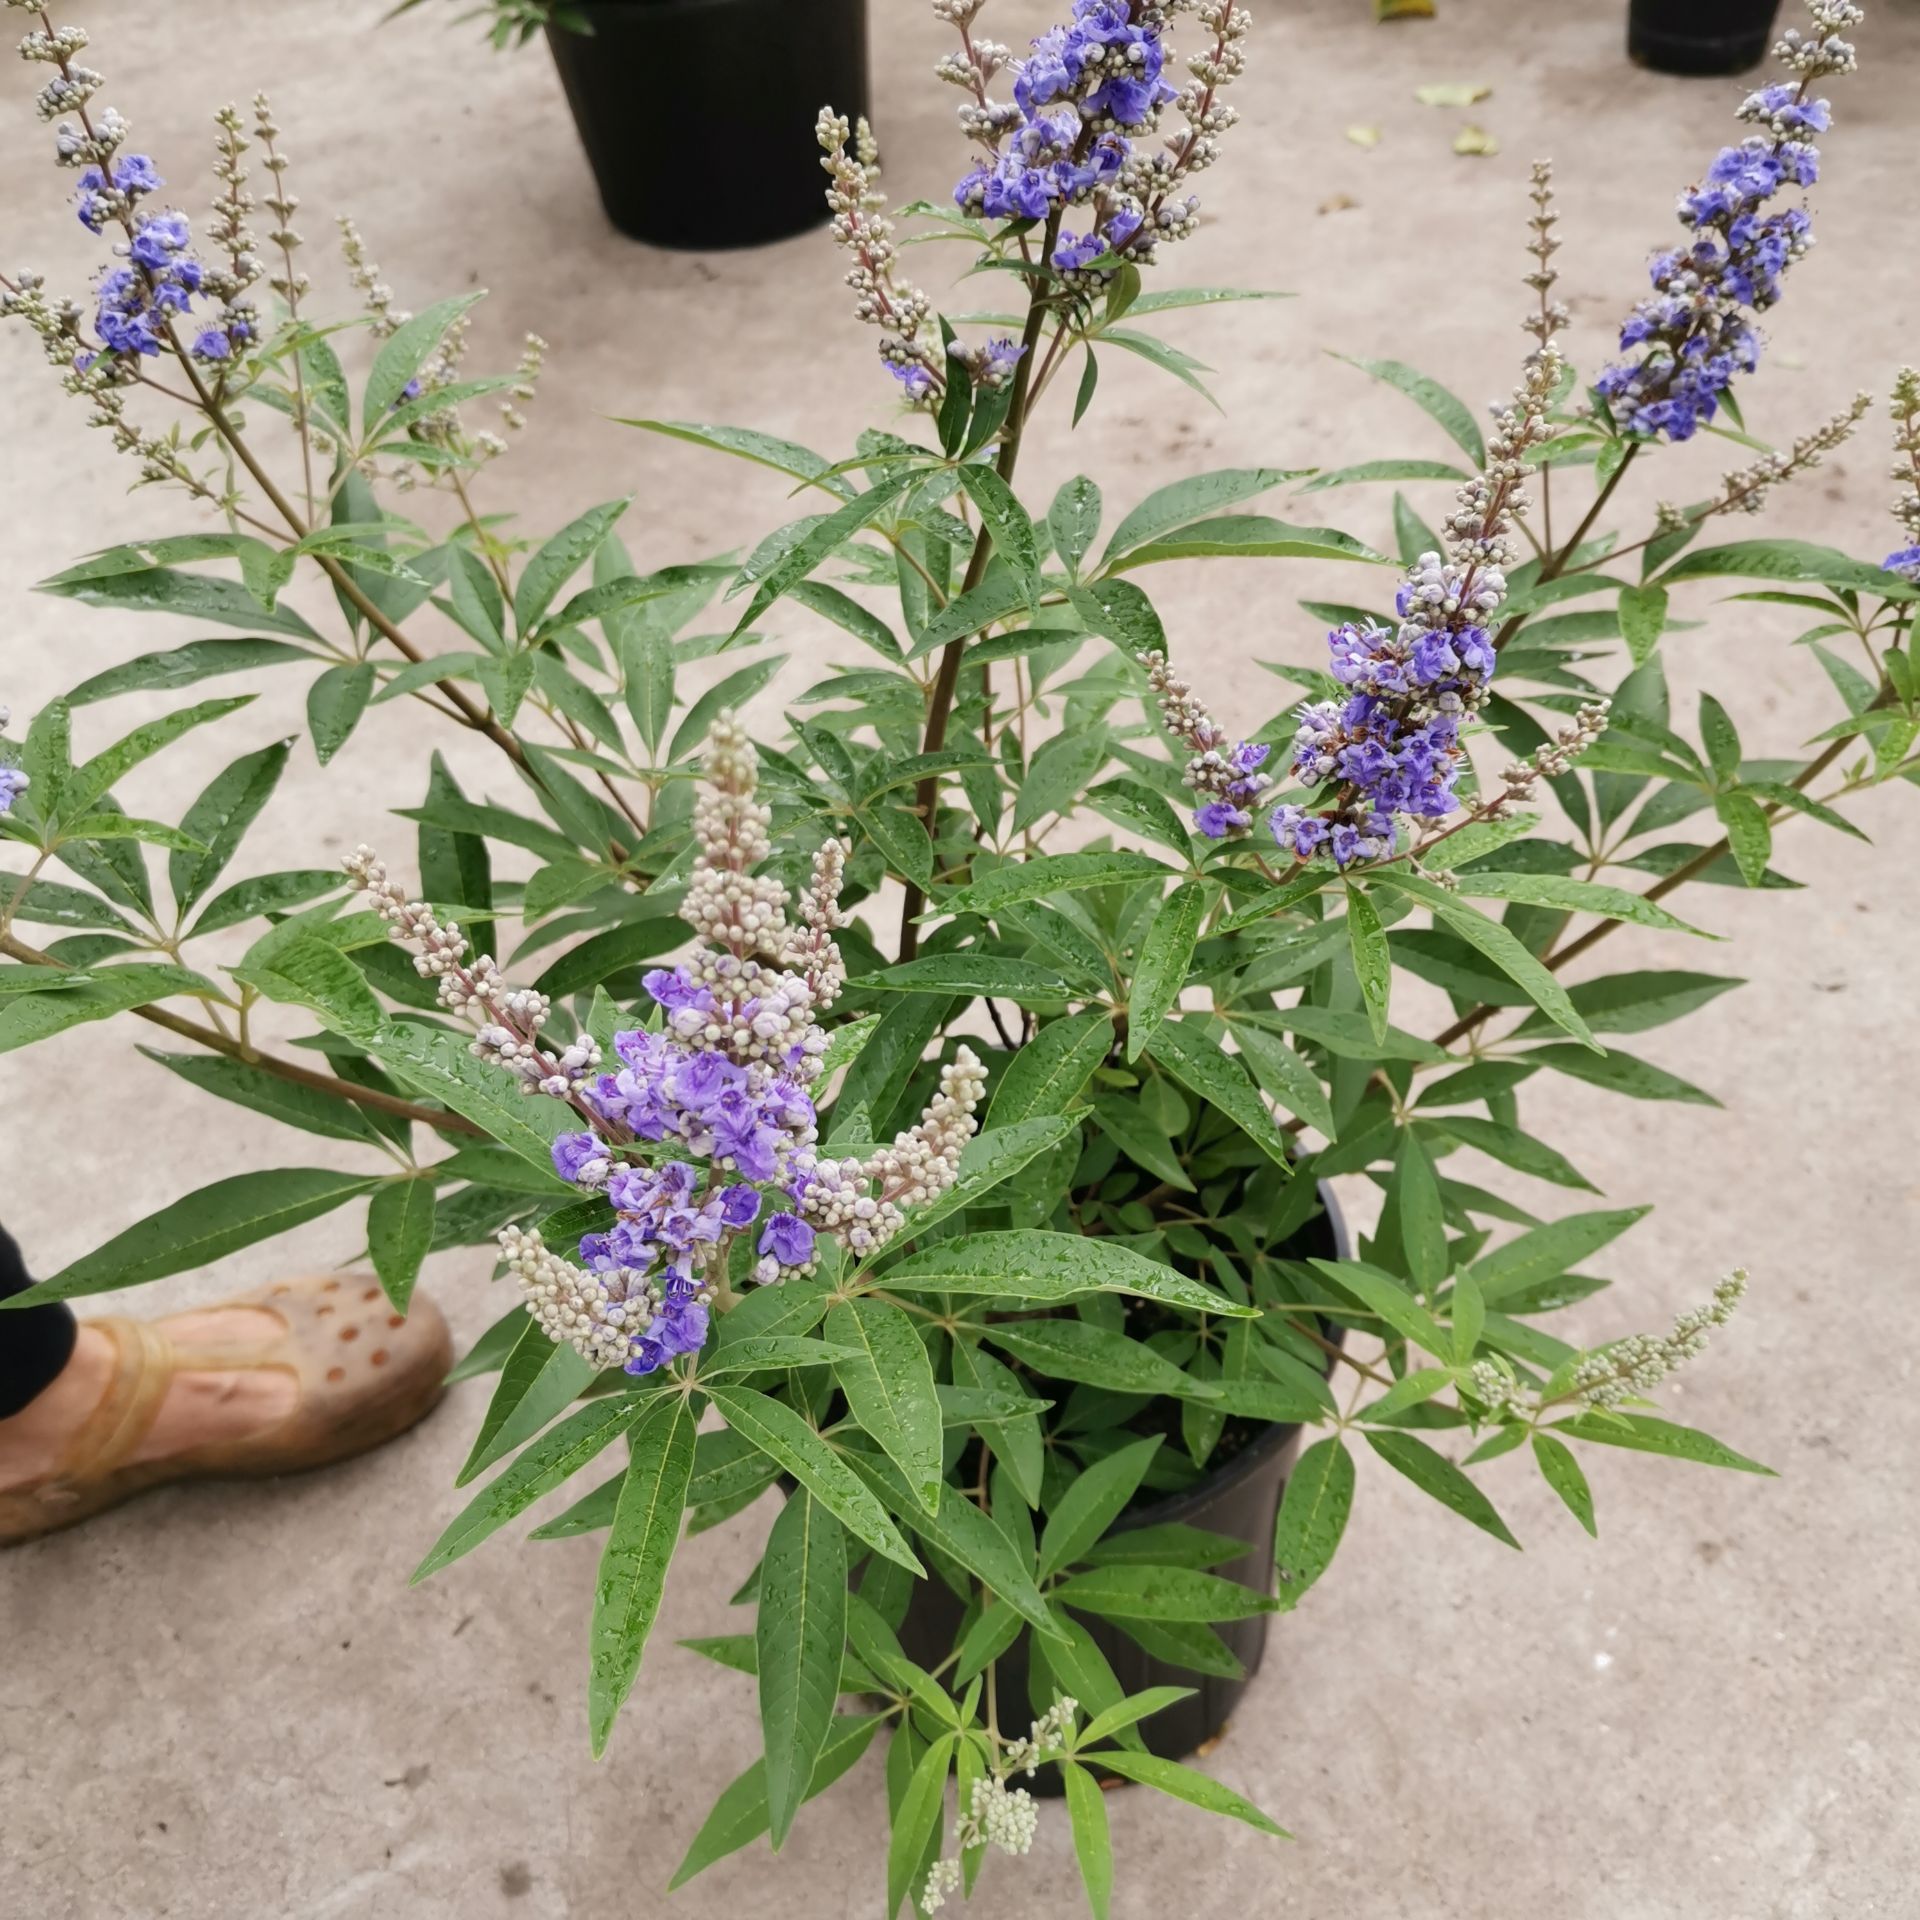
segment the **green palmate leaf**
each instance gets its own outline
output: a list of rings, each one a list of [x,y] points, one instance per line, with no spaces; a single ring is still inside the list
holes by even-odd
[[[1116,1565],[1070,1576],[1055,1588],[1055,1598],[1070,1607],[1112,1618],[1205,1622],[1246,1618],[1280,1609],[1278,1601],[1236,1582],[1188,1568]]]
[[[1104,763],[1110,750],[1105,726],[1096,725],[1055,735],[1036,751],[1016,792],[1013,820],[1015,832],[1024,831],[1051,814],[1068,815]]]
[[[854,492],[850,482],[832,472],[833,463],[809,449],[753,429],[648,419],[623,419],[618,423],[686,441],[767,467],[804,482],[815,483],[846,498]]]
[[[137,1051],[208,1093],[315,1134],[365,1144],[378,1137],[356,1106],[344,1098],[289,1081],[242,1062],[215,1055],[174,1055],[143,1047]]]
[[[1716,1107],[1722,1104],[1715,1096],[1658,1066],[1618,1051],[1598,1056],[1580,1048],[1561,1045],[1537,1049],[1523,1057],[1531,1064],[1546,1066],[1631,1098],[1666,1100]]]
[[[1096,1095],[1093,1109],[1099,1131],[1110,1138],[1129,1162],[1150,1172],[1182,1192],[1193,1192],[1195,1184],[1180,1161],[1177,1142],[1169,1138],[1155,1116],[1136,1105],[1133,1097],[1114,1093]]]
[[[1115,1622],[1126,1635],[1159,1660],[1181,1670],[1233,1680],[1244,1679],[1247,1670],[1213,1627],[1199,1623],[1181,1623],[1132,1619]]]
[[[929,994],[904,997],[885,1012],[867,1044],[848,1069],[835,1105],[837,1132],[839,1116],[852,1115],[863,1108],[875,1126],[884,1125],[941,1024],[950,1001],[942,994]]]
[[[856,1349],[824,1341],[777,1333],[753,1336],[738,1335],[713,1348],[700,1370],[700,1379],[847,1362],[856,1357]]]
[[[1348,908],[1347,923],[1353,966],[1367,1017],[1376,1043],[1385,1039],[1387,1034],[1393,960],[1379,916],[1365,892],[1349,881],[1346,888]]]
[[[803,1417],[782,1402],[745,1387],[715,1383],[709,1395],[729,1426],[774,1460],[828,1508],[855,1535],[887,1559],[920,1576],[923,1568],[878,1500],[844,1460]]]
[[[635,1425],[630,1434],[630,1458],[597,1577],[592,1625],[588,1710],[593,1753],[597,1758],[604,1750],[614,1719],[631,1691],[662,1596],[666,1574],[679,1533],[694,1456],[696,1419],[683,1396],[669,1395]]]
[[[833,1369],[855,1419],[898,1466],[915,1499],[930,1512],[939,1511],[942,1482],[942,1419],[929,1356],[913,1320],[895,1305],[872,1297],[835,1304],[826,1315],[826,1337],[851,1357],[837,1361]]]
[[[721,1858],[751,1843],[770,1829],[764,1762],[757,1762],[724,1790],[668,1886],[671,1892]],[[804,1797],[811,1799],[834,1783],[860,1759],[887,1716],[879,1715],[838,1715],[832,1720]]]
[[[887,1860],[887,1920],[892,1920],[936,1844],[942,1819],[946,1782],[959,1736],[949,1733],[937,1737],[918,1758],[894,1811]],[[905,1728],[895,1735],[896,1743],[907,1737]]]
[[[1742,577],[1784,581],[1804,581],[1882,593],[1891,588],[1898,592],[1907,584],[1875,567],[1865,565],[1831,548],[1794,540],[1748,540],[1692,551],[1679,560],[1661,576],[1662,584],[1693,578]]]
[[[648,1396],[619,1395],[593,1400],[523,1451],[503,1473],[481,1490],[451,1523],[411,1577],[415,1585],[465,1555],[514,1517],[563,1483],[646,1414],[660,1409],[660,1402]]]
[[[1039,1115],[977,1134],[965,1147],[957,1180],[940,1198],[912,1210],[910,1230],[915,1239],[924,1235],[933,1225],[953,1213],[972,1205],[1042,1154],[1058,1146],[1078,1131],[1078,1122],[1060,1115]]]
[[[1038,1373],[1122,1393],[1209,1397],[1202,1387],[1152,1348],[1118,1333],[1077,1320],[1041,1320],[1023,1323],[996,1323],[988,1328],[987,1337]]]
[[[213,983],[186,969],[156,962],[101,966],[89,972],[55,973],[42,986],[61,990],[10,994],[0,1011],[0,1054],[28,1046],[74,1026],[108,1018],[113,1014],[182,994],[218,995]],[[8,884],[0,880],[0,896]]]
[[[1178,1001],[1189,974],[1195,945],[1207,904],[1207,889],[1191,881],[1178,888],[1161,906],[1141,945],[1129,999],[1127,1060],[1134,1061]]]
[[[890,1291],[944,1292],[1052,1303],[1087,1294],[1109,1292],[1158,1300],[1167,1305],[1228,1318],[1255,1318],[1258,1309],[1240,1306],[1190,1278],[1112,1241],[1033,1229],[1015,1229],[946,1239],[884,1271],[873,1284]]]
[[[726,676],[695,699],[674,735],[668,757],[675,761],[703,746],[712,723],[722,710],[743,708],[786,662],[787,655],[768,655]]]
[[[832,1031],[826,1052],[821,1057],[819,1079],[823,1084],[838,1070],[852,1063],[859,1055],[883,1017],[874,1013],[850,1022]]]
[[[1201,1772],[1154,1755],[1124,1750],[1082,1751],[1078,1757],[1087,1763],[1102,1766],[1140,1784],[1148,1785],[1204,1810],[1235,1818],[1263,1833],[1282,1838],[1292,1837],[1251,1803]]]
[[[1470,477],[1456,466],[1426,459],[1384,459],[1314,475],[1297,492],[1306,494],[1358,483],[1429,479],[1448,479],[1457,482]]]
[[[1240,1060],[1221,1051],[1199,1026],[1182,1019],[1166,1021],[1151,1037],[1147,1049],[1149,1056],[1175,1079],[1226,1116],[1276,1164],[1290,1171],[1292,1164],[1287,1141]]]
[[[375,669],[370,661],[332,667],[315,681],[308,693],[307,710],[309,730],[319,762],[325,766],[345,743],[362,716],[374,691]]]
[[[1195,1689],[1173,1686],[1156,1686],[1126,1697],[1120,1704],[1100,1711],[1083,1728],[1080,1736],[1081,1744],[1091,1744],[1194,1695]]]
[[[1390,885],[1430,908],[1436,920],[1470,944],[1519,985],[1550,1019],[1594,1051],[1602,1051],[1559,982],[1514,934],[1433,883],[1397,872],[1378,875],[1378,883]]]
[[[66,781],[58,803],[64,816],[77,817],[87,813],[131,770],[190,731],[218,719],[250,703],[254,696],[250,694],[205,702],[171,713],[136,729],[91,760],[76,768]]]
[[[905,656],[910,661],[969,638],[1034,604],[1025,579],[1009,565],[994,565],[975,588],[958,595],[927,622]]]
[[[1230,1022],[1235,1039],[1259,1086],[1284,1111],[1316,1128],[1330,1140],[1336,1137],[1336,1124],[1332,1106],[1318,1076],[1301,1056],[1274,1033],[1250,1023]]]
[[[1433,1165],[1415,1130],[1403,1130],[1393,1176],[1389,1186],[1389,1205],[1410,1275],[1418,1288],[1430,1297],[1448,1271],[1449,1260],[1441,1198]]]
[[[1730,1449],[1707,1434],[1648,1415],[1632,1413],[1588,1414],[1556,1423],[1554,1430],[1587,1441],[1771,1477],[1773,1470]]]
[[[1495,1306],[1538,1283],[1565,1274],[1633,1226],[1652,1209],[1645,1206],[1572,1215],[1525,1232],[1475,1261],[1472,1271],[1486,1305]]]
[[[1518,1549],[1519,1544],[1483,1492],[1456,1464],[1410,1434],[1368,1431],[1365,1438],[1377,1454],[1433,1498],[1505,1544]]]
[[[203,854],[205,846],[180,830],[158,822],[108,811],[86,815],[61,828],[63,845],[69,842],[93,842],[129,839],[186,853]]]
[[[167,1206],[27,1291],[0,1302],[3,1307],[34,1305],[119,1289],[208,1264],[242,1248],[276,1236],[323,1215],[376,1185],[376,1179],[328,1170],[297,1168],[241,1174],[210,1184]]]
[[[1096,852],[1044,856],[995,868],[965,886],[941,893],[934,903],[934,911],[941,914],[977,913],[989,916],[1002,907],[1048,899],[1059,893],[1164,876],[1168,870],[1165,863],[1148,855],[1125,852]]]
[[[1619,627],[1633,665],[1638,668],[1652,656],[1667,622],[1669,596],[1665,588],[1657,586],[1629,586],[1621,588],[1618,604]]]
[[[1714,804],[1729,846],[1742,877],[1750,888],[1761,885],[1766,874],[1771,851],[1771,828],[1765,808],[1744,790],[1718,794]]]
[[[1406,1410],[1424,1404],[1453,1382],[1452,1370],[1445,1368],[1425,1368],[1411,1373],[1399,1380],[1384,1394],[1360,1408],[1357,1418],[1371,1423],[1390,1424]]]
[[[1114,1874],[1110,1830],[1104,1795],[1094,1776],[1073,1761],[1065,1761],[1062,1770],[1076,1857],[1094,1920],[1109,1920]]]
[[[405,390],[454,321],[485,295],[475,293],[444,300],[404,322],[384,342],[369,377],[363,400],[363,422],[370,436],[378,432],[387,415],[401,402]]]
[[[1166,631],[1146,594],[1134,583],[1123,580],[1100,580],[1073,588],[1067,597],[1089,632],[1108,637],[1131,656],[1143,650],[1166,648]]]
[[[221,675],[312,658],[307,649],[283,642],[263,639],[208,640],[193,642],[176,649],[144,655],[90,677],[64,697],[71,708],[133,691],[171,690]]]
[[[735,636],[751,628],[764,612],[856,534],[872,523],[916,478],[912,473],[897,473],[877,481],[834,513],[825,517],[803,534],[759,581],[747,609],[733,629]]]
[[[369,1210],[368,1227],[369,1252],[377,1277],[396,1313],[406,1314],[419,1269],[433,1241],[436,1204],[432,1180],[415,1178],[391,1182],[376,1190]]]
[[[1551,1435],[1535,1433],[1532,1437],[1532,1449],[1542,1476],[1590,1535],[1597,1537],[1593,1498],[1585,1475],[1572,1451]]]
[[[1048,1023],[1000,1069],[987,1116],[988,1130],[1009,1129],[1026,1120],[1065,1112],[1077,1099],[1092,1072],[1111,1049],[1113,1030],[1111,1018],[1105,1009],[1095,1008]]]
[[[887,862],[889,869],[924,887],[931,883],[935,862],[931,839],[922,818],[903,807],[872,806],[857,814],[860,825]]]
[[[1156,1435],[1122,1447],[1089,1466],[1070,1483],[1050,1515],[1040,1544],[1039,1571],[1043,1578],[1074,1564],[1094,1545],[1130,1503],[1161,1443]]]
[[[1389,360],[1376,361],[1335,354],[1340,359],[1404,393],[1433,418],[1460,448],[1469,455],[1476,469],[1484,467],[1486,458],[1484,441],[1470,409],[1447,389],[1401,362]]]
[[[131,933],[131,924],[98,897],[84,890],[38,879],[22,891],[16,883],[9,892],[10,917],[17,922],[52,925],[78,929],[100,929]]]
[[[176,852],[169,861],[169,882],[177,906],[183,915],[205,894],[231,859],[245,833],[270,798],[289,758],[291,742],[284,740],[234,761],[209,784],[188,810],[181,823],[183,831],[203,845],[204,853]]]
[[[594,1368],[570,1345],[554,1340],[531,1316],[504,1363],[496,1389],[455,1485],[463,1486],[534,1435],[576,1399],[593,1378]]]
[[[983,995],[1010,999],[1019,1004],[1055,1005],[1069,998],[1069,985],[1058,972],[1031,961],[971,952],[933,954],[859,978],[860,989],[910,994]]]
[[[900,1475],[879,1458],[851,1452],[849,1462],[876,1490],[884,1490],[909,1517],[911,1525],[934,1549],[957,1562],[1044,1635],[1053,1636],[1059,1631],[1034,1580],[1029,1557],[992,1517],[960,1495],[942,1501],[937,1513],[922,1512],[915,1506]]]
[[[1048,514],[1047,527],[1054,550],[1070,573],[1076,575],[1097,533],[1103,514],[1103,500],[1100,488],[1086,476],[1078,476],[1063,485],[1056,495]]]
[[[1450,1353],[1450,1341],[1431,1314],[1414,1299],[1400,1281],[1380,1269],[1358,1260],[1326,1260],[1314,1258],[1310,1264],[1342,1291],[1355,1297],[1390,1330],[1438,1357]]]
[[[1625,889],[1562,875],[1490,871],[1471,871],[1458,874],[1458,894],[1469,897],[1497,899],[1570,912],[1588,912],[1657,929],[1707,936],[1641,895]]]
[[[630,496],[593,507],[547,541],[530,559],[521,574],[514,596],[515,625],[523,636],[531,633],[568,580],[594,557],[630,503]]]
[[[401,1021],[389,1021],[367,1043],[368,1051],[401,1082],[480,1125],[493,1139],[543,1170],[552,1169],[551,1140],[575,1122],[571,1111],[558,1101],[531,1101],[520,1097],[512,1077],[474,1058],[463,1035],[429,1029]]]
[[[1744,984],[1741,979],[1677,971],[1629,972],[1578,983],[1569,989],[1570,997],[1593,1031],[1629,1034],[1650,1030],[1697,1009],[1728,990]],[[1519,1031],[1525,1033],[1543,1032],[1548,1024],[1541,1015],[1532,1015]]]
[[[1185,527],[1112,563],[1112,572],[1121,573],[1165,561],[1220,556],[1256,558],[1303,558],[1389,565],[1386,557],[1338,529],[1300,526],[1258,515],[1230,515]]]
[[[343,952],[320,937],[308,935],[276,942],[268,952],[232,969],[233,977],[276,1003],[304,1006],[317,1013],[331,1030],[365,1045],[381,1034],[386,1021],[377,999],[358,968]]]
[[[1314,1443],[1302,1453],[1288,1477],[1277,1522],[1274,1548],[1279,1611],[1291,1611],[1327,1569],[1341,1542],[1351,1507],[1355,1478],[1353,1462],[1343,1440],[1335,1434]]]
[[[759,1701],[766,1747],[765,1785],[772,1844],[779,1848],[806,1793],[832,1724],[846,1639],[847,1597],[846,1535],[836,1518],[803,1490],[789,1498],[774,1522],[760,1568],[756,1638]]]
[[[959,468],[960,482],[978,510],[992,540],[993,547],[1021,583],[1027,604],[1037,604],[1040,578],[1040,542],[1033,523],[1005,480],[992,467],[970,463]]]
[[[1474,1148],[1522,1172],[1558,1185],[1598,1192],[1594,1185],[1557,1151],[1512,1127],[1471,1117],[1449,1114],[1444,1119],[1428,1123],[1428,1129]]]
[[[1128,514],[1110,540],[1101,561],[1102,570],[1112,571],[1114,561],[1179,529],[1208,518],[1291,480],[1302,478],[1307,470],[1231,469],[1190,477],[1159,489]]]
[[[75,574],[58,576],[39,583],[36,590],[101,608],[162,612],[242,630],[251,634],[275,633],[310,642],[320,639],[310,624],[289,608],[269,608],[240,582],[158,566],[135,568],[106,577],[82,578]]]

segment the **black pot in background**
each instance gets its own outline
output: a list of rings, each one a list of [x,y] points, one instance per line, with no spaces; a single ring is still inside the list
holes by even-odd
[[[1743,72],[1760,63],[1771,45],[1779,0],[1631,0],[1628,29],[1628,54],[1635,63],[1663,72],[1687,75],[1729,75]]]
[[[1269,1594],[1275,1589],[1273,1545],[1278,1509],[1301,1430],[1296,1424],[1275,1425],[1186,1491],[1132,1508],[1115,1524],[1116,1531],[1169,1523],[1189,1525],[1250,1543],[1248,1553],[1215,1569],[1220,1575]],[[1193,1688],[1193,1694],[1138,1723],[1146,1749],[1169,1760],[1190,1756],[1221,1731],[1240,1703],[1263,1660],[1271,1614],[1246,1619],[1216,1623],[1216,1629],[1245,1669],[1238,1680],[1197,1674],[1150,1654],[1116,1625],[1093,1616],[1078,1616],[1128,1695],[1159,1685]],[[915,1662],[933,1670],[949,1657],[966,1605],[937,1577],[918,1583],[899,1634],[903,1649]],[[1349,1258],[1353,1247],[1331,1190],[1320,1188],[1324,1210],[1294,1235],[1288,1251],[1295,1257]],[[1018,1724],[1029,1696],[1025,1635],[995,1665],[1003,1722]],[[1047,1796],[1065,1792],[1059,1771],[1048,1768],[1024,1786]]]
[[[623,233],[661,247],[709,250],[755,245],[801,233],[827,219],[815,126],[823,105],[854,120],[868,112],[866,0],[574,0],[593,30],[588,35],[549,25],[548,40],[609,218]]]

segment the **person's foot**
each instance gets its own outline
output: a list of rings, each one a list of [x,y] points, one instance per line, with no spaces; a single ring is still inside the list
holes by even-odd
[[[147,1488],[187,1476],[265,1476],[304,1471],[380,1446],[420,1419],[440,1397],[452,1354],[446,1322],[430,1300],[416,1293],[407,1316],[394,1311],[371,1276],[344,1274],[292,1279],[217,1306],[150,1322],[111,1316],[81,1325],[66,1369],[23,1410],[0,1424],[0,1547],[71,1524]]]
[[[128,1465],[161,1460],[213,1442],[241,1440],[284,1422],[298,1400],[298,1381],[286,1370],[272,1366],[232,1371],[180,1371],[175,1373],[149,1427],[127,1456]],[[66,1369],[19,1413],[0,1422],[0,1493],[32,1485],[56,1472],[83,1426],[105,1399],[120,1360],[110,1336],[83,1321]],[[169,1316],[155,1324],[180,1353],[183,1369],[190,1369],[195,1348],[266,1345],[284,1330],[278,1316],[257,1307],[226,1306]]]

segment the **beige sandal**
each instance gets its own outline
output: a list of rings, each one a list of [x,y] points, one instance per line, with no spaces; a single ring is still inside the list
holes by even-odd
[[[281,1320],[284,1331],[266,1340],[178,1348],[156,1323],[112,1316],[86,1322],[112,1339],[118,1362],[103,1398],[72,1438],[55,1471],[36,1483],[0,1493],[0,1545],[14,1544],[73,1524],[151,1487],[187,1477],[255,1477],[297,1472],[329,1464],[381,1445],[419,1420],[439,1399],[451,1361],[451,1337],[440,1311],[423,1295],[415,1295],[406,1318],[394,1312],[379,1286],[368,1275],[318,1275],[290,1280],[203,1310],[262,1309]],[[242,1371],[276,1367],[294,1374],[300,1397],[287,1417],[261,1432],[150,1460],[130,1461],[178,1373]]]

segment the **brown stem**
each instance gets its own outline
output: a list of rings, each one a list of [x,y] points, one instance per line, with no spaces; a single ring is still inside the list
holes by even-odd
[[[1542,567],[1537,580],[1540,585],[1559,577],[1563,573],[1637,455],[1639,443],[1630,445],[1620,465],[1602,488],[1564,546],[1555,551]],[[1496,653],[1503,648],[1530,616],[1520,613],[1504,622],[1495,640]]]
[[[1010,483],[1017,466],[1032,381],[1034,355],[1048,312],[1046,282],[1037,279],[1031,286],[1029,310],[996,468],[999,478]],[[930,700],[922,751],[936,753],[943,746],[968,640],[962,636],[944,647]],[[916,956],[918,944],[917,920],[926,903],[923,889],[909,879],[903,903],[898,955],[903,962]],[[982,524],[961,586],[961,596],[980,586],[993,552],[990,530]],[[931,836],[934,830],[939,781],[937,773],[922,777],[916,788],[916,807]],[[1062,218],[1058,209],[1047,220],[1041,258],[1050,260]]]
[[[348,1101],[358,1107],[419,1122],[443,1133],[487,1139],[485,1129],[457,1114],[429,1108],[379,1090],[361,1087],[352,1083],[249,1048],[216,1029],[196,1023],[156,1005],[146,1004],[129,1009],[137,1016],[224,1057],[255,1068],[281,1080]],[[26,964],[59,968],[61,963],[10,936],[0,936],[0,952]]]

